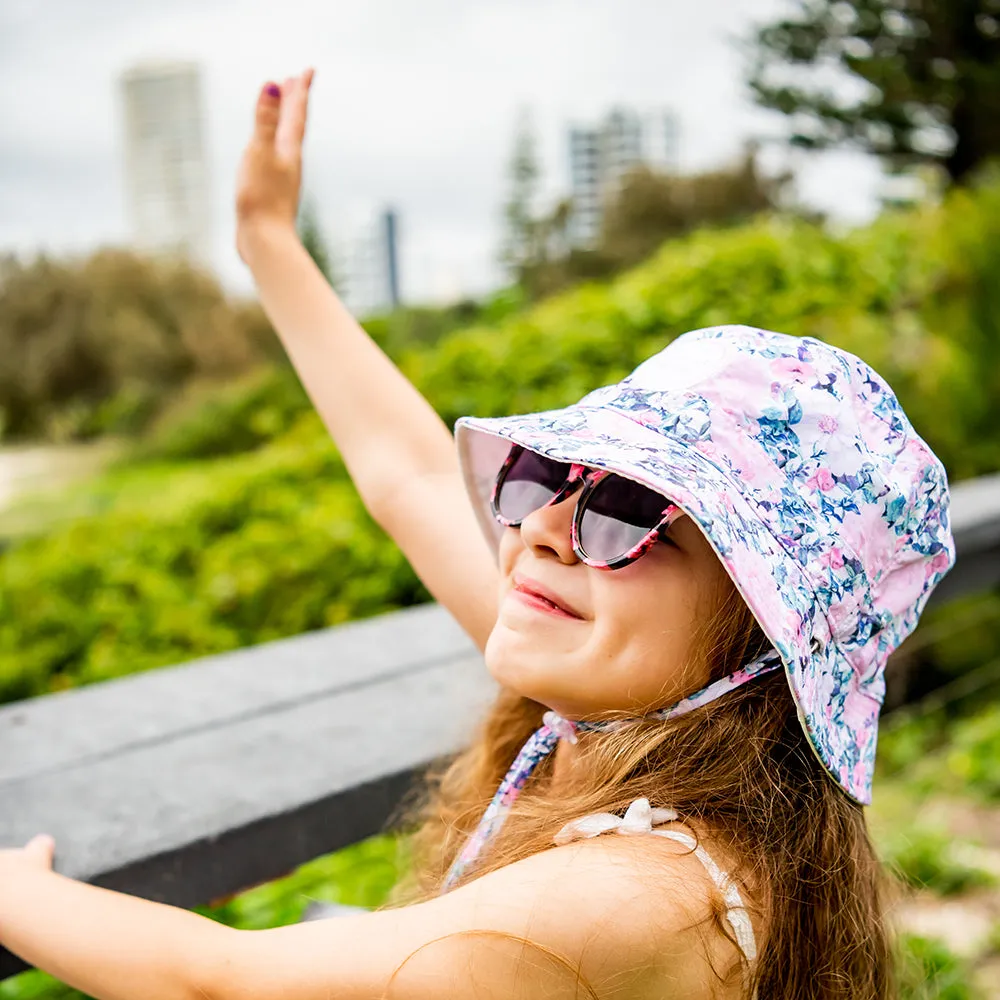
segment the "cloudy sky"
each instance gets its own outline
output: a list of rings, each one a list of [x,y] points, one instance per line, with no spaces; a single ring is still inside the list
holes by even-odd
[[[332,243],[349,237],[385,203],[396,204],[400,214],[403,297],[424,302],[484,291],[500,281],[494,261],[507,162],[519,106],[531,106],[538,134],[547,198],[567,189],[566,125],[600,118],[614,103],[675,110],[680,122],[680,167],[687,171],[721,165],[739,156],[744,137],[780,134],[781,120],[751,105],[742,82],[744,64],[734,40],[789,6],[783,0],[276,0],[0,0],[0,250],[74,252],[129,240],[123,181],[122,118],[117,79],[121,71],[147,58],[196,59],[203,70],[212,199],[213,260],[226,286],[237,292],[251,290],[250,278],[233,249],[233,181],[260,83],[316,66],[306,153],[306,186],[318,204],[322,228]],[[788,163],[799,173],[798,196],[848,224],[866,221],[875,211],[879,169],[861,154],[793,155],[776,146],[764,155],[769,171]]]

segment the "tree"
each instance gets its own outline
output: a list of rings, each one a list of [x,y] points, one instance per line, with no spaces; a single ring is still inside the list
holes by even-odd
[[[520,283],[529,299],[541,298],[579,281],[604,279],[647,259],[669,239],[681,236],[702,225],[734,225],[759,212],[785,210],[784,193],[792,175],[788,172],[772,178],[761,175],[757,162],[758,146],[748,142],[742,160],[732,166],[692,175],[663,174],[640,164],[622,179],[620,189],[605,208],[598,245],[590,250],[570,247],[568,225],[572,204],[567,199],[558,203],[551,213],[536,220],[537,245],[535,258],[521,266]],[[803,215],[803,210],[790,205],[788,210]]]
[[[927,162],[943,166],[952,182],[963,182],[982,161],[1000,153],[1000,0],[799,0],[796,14],[759,28],[747,47],[753,60],[748,82],[757,103],[791,117],[792,145],[812,149],[846,146],[864,149],[882,158],[895,173]],[[863,92],[850,98],[833,93],[828,83],[830,66],[862,85]],[[781,71],[796,70],[795,80],[781,79]]]
[[[617,269],[627,268],[650,256],[668,239],[680,236],[700,226],[736,224],[758,213],[778,208],[785,187],[792,177],[787,172],[775,178],[762,177],[757,164],[758,146],[754,143],[747,143],[742,161],[731,167],[688,176],[661,174],[640,165],[625,178],[619,194],[608,207],[603,218],[600,247],[606,257],[615,262]]]
[[[124,250],[102,249],[85,258],[58,260],[42,256],[21,264],[11,257],[0,262],[0,405],[6,432],[16,438],[84,438],[108,431],[136,430],[192,378],[222,380],[260,364],[276,339],[258,308],[241,307],[227,299],[216,278],[181,256],[141,256]]]
[[[299,214],[298,225],[299,237],[303,245],[323,275],[333,287],[337,288],[337,277],[334,271],[328,251],[319,226],[316,207],[313,200],[306,198],[302,203]]]
[[[503,210],[505,231],[499,255],[500,262],[507,270],[512,280],[521,281],[525,271],[539,257],[539,223],[535,216],[535,202],[540,171],[537,158],[537,145],[530,110],[522,107],[516,125],[513,150],[509,164],[509,195]]]

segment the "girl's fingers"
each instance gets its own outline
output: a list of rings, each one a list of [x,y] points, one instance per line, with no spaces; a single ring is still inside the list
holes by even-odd
[[[300,154],[305,132],[308,106],[308,97],[314,71],[310,68],[300,76],[291,80],[287,93],[288,98],[285,103],[276,141],[280,155],[288,159],[297,158]]]
[[[39,834],[32,838],[25,846],[25,852],[36,862],[45,867],[51,868],[54,854],[55,842],[51,835],[45,834]]]
[[[274,142],[279,121],[282,102],[282,94],[278,85],[269,81],[262,89],[258,98],[255,115],[254,140],[266,144],[270,144]]]

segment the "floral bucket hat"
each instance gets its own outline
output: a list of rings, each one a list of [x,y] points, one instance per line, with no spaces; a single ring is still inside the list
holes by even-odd
[[[610,470],[666,495],[700,527],[781,659],[805,734],[829,774],[854,801],[870,803],[878,720],[885,689],[884,671],[888,656],[914,628],[930,593],[954,563],[947,478],[941,462],[915,431],[886,382],[861,359],[814,338],[800,338],[743,326],[723,326],[689,332],[643,363],[619,383],[598,389],[566,408],[501,418],[462,417],[455,425],[464,479],[482,528],[495,550],[504,529],[491,514],[490,498],[497,475],[513,443],[559,461]]]

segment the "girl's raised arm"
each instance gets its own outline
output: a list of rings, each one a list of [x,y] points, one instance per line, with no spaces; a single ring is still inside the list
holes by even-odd
[[[237,248],[254,277],[265,310],[337,447],[370,514],[395,540],[433,596],[448,609],[482,650],[496,619],[498,578],[494,560],[475,520],[461,480],[453,437],[440,417],[352,317],[306,252],[295,232],[301,179],[302,150],[312,69],[299,76],[263,88],[257,101],[254,130],[240,166],[237,195]]]

